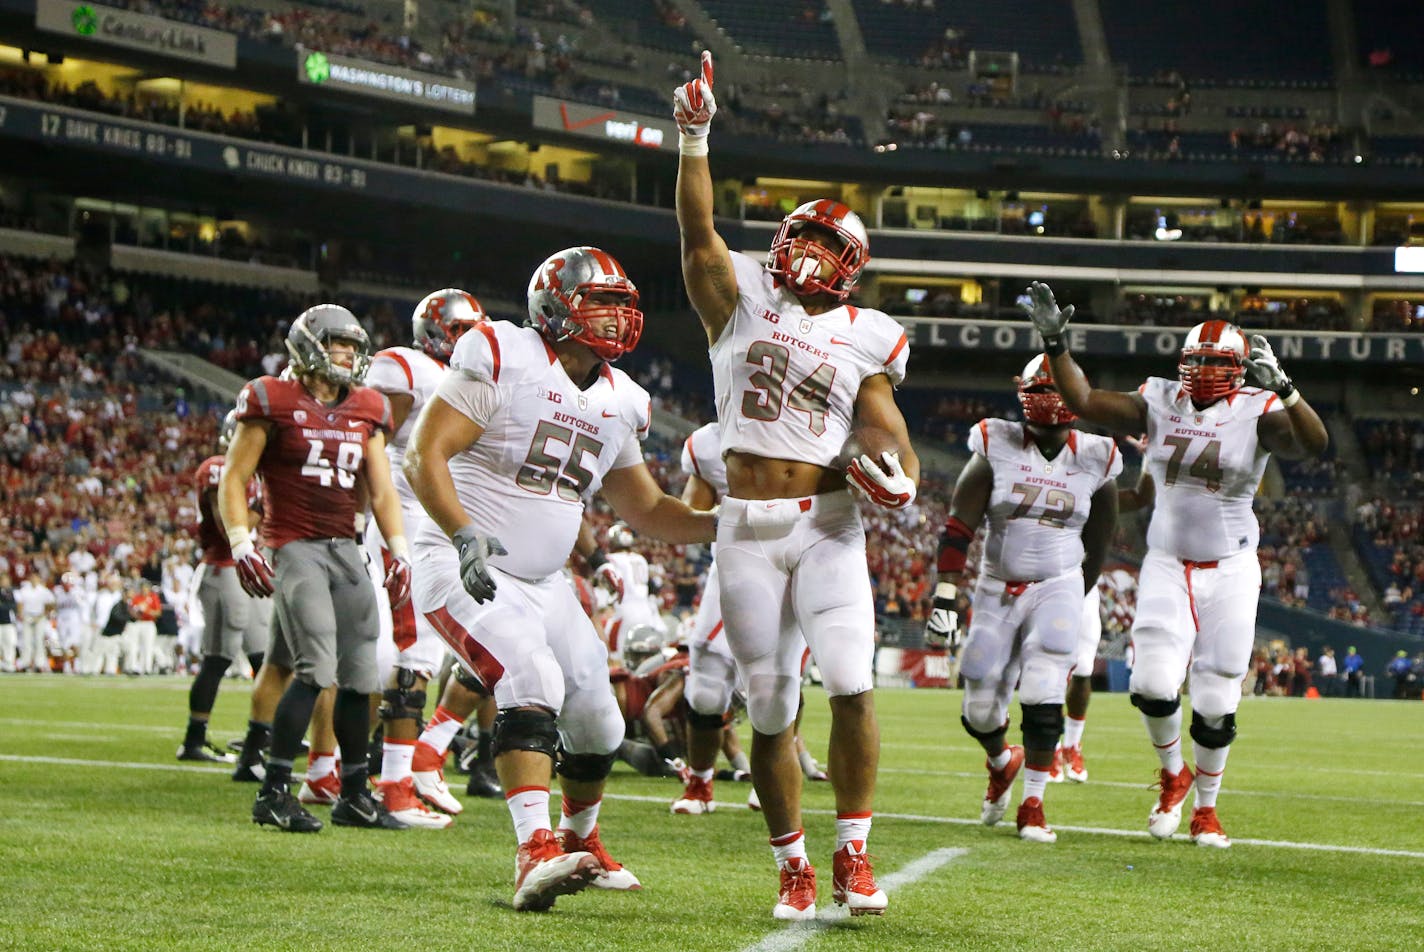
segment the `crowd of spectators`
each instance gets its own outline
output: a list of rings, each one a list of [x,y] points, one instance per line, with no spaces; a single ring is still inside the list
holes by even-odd
[[[1424,483],[1424,423],[1417,419],[1393,419],[1389,420],[1361,420],[1356,423],[1357,435],[1371,472],[1377,476],[1400,482],[1414,481]]]
[[[1330,298],[1297,298],[1289,300],[1243,299],[1238,309],[1228,311],[1212,310],[1206,298],[1181,296],[1137,294],[1125,296],[1112,316],[1112,323],[1133,326],[1166,327],[1190,327],[1205,320],[1224,319],[1236,324],[1248,332],[1263,330],[1288,331],[1307,330],[1351,331],[1349,315],[1340,301]]]
[[[1355,510],[1355,540],[1375,582],[1382,587],[1382,603],[1398,629],[1424,634],[1424,507],[1417,503],[1398,503],[1382,496],[1363,501]]]
[[[1373,310],[1370,331],[1382,333],[1401,332],[1424,333],[1424,302],[1416,300],[1391,299],[1375,301]]]

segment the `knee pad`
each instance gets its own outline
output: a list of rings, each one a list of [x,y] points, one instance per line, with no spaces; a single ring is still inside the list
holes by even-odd
[[[462,665],[456,664],[454,670],[454,677],[457,683],[472,693],[482,698],[493,696],[481,680]]]
[[[749,679],[747,706],[748,716],[755,731],[773,737],[783,732],[793,723],[800,697],[800,682],[798,678],[775,675],[754,675]]]
[[[617,754],[571,754],[562,750],[556,769],[560,776],[574,781],[589,782],[598,782],[607,778]]]
[[[1217,749],[1227,747],[1234,741],[1236,735],[1235,714],[1229,713],[1219,718],[1210,718],[1221,722],[1215,727],[1208,725],[1208,719],[1193,710],[1190,735],[1195,742],[1206,748]]]
[[[1133,692],[1130,696],[1131,703],[1145,715],[1151,717],[1170,717],[1180,709],[1180,695],[1166,700],[1151,698]]]
[[[1022,731],[1026,748],[1034,750],[1053,750],[1062,734],[1064,725],[1064,716],[1061,704],[1022,704],[1021,708],[1022,720]]]
[[[425,689],[415,690],[414,686],[418,679],[416,673],[409,669],[397,668],[395,672],[397,686],[385,689],[382,694],[382,702],[378,710],[378,715],[382,721],[390,721],[406,719],[418,720],[422,717],[427,698]]]
[[[556,757],[558,738],[555,716],[545,709],[509,709],[499,711],[494,721],[492,750],[495,756],[507,751],[524,750],[546,754],[552,759]]]
[[[721,714],[704,714],[691,707],[687,713],[687,720],[689,725],[693,730],[712,731],[718,731],[725,725],[725,717]]]
[[[731,696],[731,685],[722,680],[704,676],[694,672],[687,680],[686,689],[686,697],[691,712],[702,712],[704,716],[713,716],[720,717],[730,704]]]
[[[1001,742],[1009,726],[1007,721],[994,729],[983,731],[976,729],[970,721],[967,716],[961,715],[961,722],[964,728],[969,735],[982,742],[991,742],[996,741]]]

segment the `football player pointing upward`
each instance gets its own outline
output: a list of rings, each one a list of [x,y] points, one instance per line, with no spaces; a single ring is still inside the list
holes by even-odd
[[[1260,529],[1251,505],[1271,452],[1291,458],[1318,457],[1329,443],[1324,424],[1282,370],[1265,337],[1246,339],[1237,327],[1219,319],[1198,324],[1187,334],[1175,379],[1150,377],[1137,392],[1123,393],[1094,389],[1068,351],[1063,336],[1073,308],[1059,309],[1048,285],[1035,281],[1024,306],[1050,354],[1052,374],[1067,406],[1085,420],[1129,436],[1147,432],[1144,466],[1156,488],[1132,637],[1136,657],[1129,689],[1161,761],[1161,795],[1149,816],[1149,832],[1164,839],[1178,829],[1184,797],[1196,786],[1190,834],[1198,846],[1230,846],[1214,809],[1229,749],[1236,733],[1235,716],[1254,641],[1260,570],[1256,551]],[[1195,780],[1181,753],[1179,691],[1191,664]]]
[[[729,249],[714,229],[712,184],[707,155],[707,135],[714,112],[712,56],[704,51],[701,76],[674,92],[681,152],[676,198],[685,285],[708,338],[729,491],[721,506],[717,550],[727,642],[747,681],[749,717],[753,726],[752,770],[782,877],[775,917],[804,920],[815,915],[815,881],[801,831],[801,774],[792,737],[799,696],[800,632],[811,649],[831,700],[830,765],[838,812],[833,897],[855,914],[882,913],[887,903],[865,855],[880,741],[872,697],[873,601],[865,561],[865,533],[847,486],[847,475],[878,505],[896,509],[912,502],[920,469],[892,391],[906,373],[906,335],[886,314],[845,304],[868,258],[868,236],[857,214],[841,203],[825,199],[804,204],[783,220],[765,266]],[[863,456],[845,471],[835,465],[853,421],[889,432],[899,450],[883,454],[883,467]]]

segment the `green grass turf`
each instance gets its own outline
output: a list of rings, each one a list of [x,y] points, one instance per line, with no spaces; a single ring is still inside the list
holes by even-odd
[[[615,768],[602,816],[606,844],[646,884],[639,894],[586,893],[561,899],[550,915],[511,911],[513,834],[502,802],[471,801],[451,830],[391,833],[328,828],[314,837],[284,834],[250,823],[251,787],[232,784],[223,771],[173,761],[185,719],[186,679],[107,680],[6,675],[0,678],[0,790],[0,949],[343,949],[740,950],[768,939],[812,949],[1400,950],[1424,948],[1424,703],[1247,698],[1218,809],[1236,844],[1229,852],[1195,848],[1182,833],[1170,844],[1144,837],[1155,758],[1125,695],[1100,695],[1092,702],[1085,745],[1091,782],[1050,786],[1046,814],[1061,836],[1054,847],[1021,843],[1009,821],[992,830],[976,825],[984,784],[981,753],[959,726],[957,692],[890,690],[878,692],[884,745],[872,849],[882,878],[938,849],[965,850],[931,873],[892,890],[889,915],[787,928],[770,920],[776,882],[761,817],[743,809],[747,784],[718,783],[716,815],[673,818],[666,809],[678,786]],[[829,784],[807,784],[806,825],[812,861],[821,869],[821,909],[828,909],[833,802]],[[212,736],[222,743],[245,727],[247,686],[228,681],[218,700]],[[805,734],[823,760],[828,719],[823,694],[809,690]],[[1284,844],[1347,846],[1357,851],[1319,851]]]

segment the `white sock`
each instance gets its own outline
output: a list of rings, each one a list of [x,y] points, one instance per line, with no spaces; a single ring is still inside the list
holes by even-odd
[[[1184,765],[1181,748],[1180,731],[1182,717],[1180,708],[1168,717],[1154,717],[1142,714],[1144,723],[1163,767],[1172,775],[1179,774]]]
[[[506,802],[514,823],[517,840],[521,844],[527,842],[537,830],[552,830],[548,813],[549,791],[548,787],[529,786],[516,789],[507,794]]]
[[[988,764],[994,769],[1002,769],[1009,761],[1011,757],[1011,749],[1006,745],[999,754],[988,757]]]
[[[715,772],[714,768],[709,768],[705,770],[691,770],[692,775],[698,779],[710,783],[713,779]]]
[[[430,747],[439,755],[445,754],[461,726],[461,722],[442,707],[437,707],[436,711],[419,737],[419,741]]]
[[[383,742],[383,749],[381,783],[396,783],[411,776],[413,758],[416,744],[416,740],[403,740],[386,738]]]
[[[596,827],[601,803],[601,797],[591,801],[575,801],[564,795],[562,799],[559,830],[570,830],[581,839],[587,838]]]
[[[794,858],[799,858],[804,864],[807,859],[804,834],[804,830],[798,830],[792,833],[770,838],[774,858],[779,868],[784,867],[788,861]]]
[[[334,753],[315,753],[309,757],[308,763],[307,780],[313,781],[335,772],[336,766],[336,757]]]
[[[1026,800],[1032,797],[1037,797],[1041,802],[1044,798],[1046,787],[1050,775],[1050,771],[1027,766],[1024,773],[1023,799]]]
[[[868,838],[872,823],[872,814],[868,811],[863,813],[843,814],[838,814],[836,820],[836,848],[838,852],[846,844],[854,841],[860,841],[864,843]]]
[[[1194,754],[1196,770],[1194,806],[1198,808],[1207,807],[1215,807],[1230,747],[1206,748],[1194,742]]]
[[[739,751],[731,760],[732,769],[745,773],[750,773],[750,766],[748,758],[745,752]]]
[[[1069,716],[1065,718],[1065,726],[1063,740],[1063,747],[1080,747],[1085,725],[1085,718],[1080,719]]]

